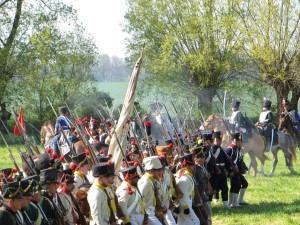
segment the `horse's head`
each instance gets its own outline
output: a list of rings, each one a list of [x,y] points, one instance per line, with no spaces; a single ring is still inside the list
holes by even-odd
[[[209,130],[220,131],[225,132],[226,130],[225,124],[224,123],[222,119],[222,118],[217,115],[213,114],[214,115],[209,115],[206,121],[204,121],[203,125],[202,125],[205,130]]]
[[[279,129],[284,129],[289,133],[293,133],[293,126],[292,121],[288,113],[281,113],[280,117],[279,118]]]

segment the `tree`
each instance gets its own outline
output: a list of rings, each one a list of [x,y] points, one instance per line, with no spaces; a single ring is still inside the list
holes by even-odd
[[[238,54],[239,48],[235,41],[239,34],[234,12],[235,8],[234,2],[229,0],[224,3],[224,1],[210,0],[198,0],[182,1],[170,0],[162,1],[134,0],[129,2],[129,10],[125,17],[126,21],[125,30],[131,34],[130,41],[128,45],[129,56],[133,56],[139,53],[136,47],[146,43],[145,58],[145,65],[147,72],[153,74],[148,79],[151,83],[155,82],[156,86],[169,87],[169,90],[183,91],[198,97],[198,105],[210,111],[212,100],[218,89],[223,85],[226,80],[231,79],[237,74],[241,59]]]
[[[299,89],[300,83],[299,69],[300,43],[300,13],[299,2],[294,0],[271,0],[265,1],[249,0],[243,1],[236,1],[237,9],[237,13],[239,20],[241,36],[238,40],[243,47],[244,56],[246,55],[249,63],[258,70],[259,74],[246,72],[245,74],[261,81],[273,87],[276,93],[278,108],[279,113],[281,110],[281,101],[283,97],[287,97],[290,91],[292,92],[291,105],[297,109],[299,97],[300,97]]]

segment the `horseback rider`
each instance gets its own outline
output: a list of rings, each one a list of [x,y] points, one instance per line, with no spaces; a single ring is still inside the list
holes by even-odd
[[[57,118],[55,126],[55,134],[56,134],[52,141],[54,153],[56,153],[59,157],[60,155],[60,153],[58,143],[61,137],[61,131],[68,132],[66,131],[70,131],[71,127],[71,122],[68,117],[70,113],[67,107],[65,106],[61,106],[63,107],[59,107],[59,112],[60,116]]]
[[[242,112],[239,111],[240,103],[240,101],[236,100],[235,99],[232,103],[232,114],[230,118],[229,116],[229,124],[231,125],[230,128],[230,133],[232,134],[236,133],[240,133],[242,131],[244,134],[245,130],[243,127],[243,121],[242,121],[244,117],[242,113]]]
[[[265,144],[266,150],[268,145],[269,144],[270,144],[272,140],[272,136],[274,137],[274,133],[272,134],[272,133],[274,129],[274,117],[270,109],[271,107],[272,102],[268,100],[264,100],[262,107],[263,111],[260,114],[259,121],[255,124],[257,128],[258,128],[260,133],[265,139]]]
[[[288,114],[292,122],[296,138],[297,138],[298,146],[299,149],[300,145],[300,127],[299,125],[300,121],[300,117],[298,113],[295,109],[291,109],[290,107],[289,100],[287,98],[283,98],[282,103],[282,114]]]

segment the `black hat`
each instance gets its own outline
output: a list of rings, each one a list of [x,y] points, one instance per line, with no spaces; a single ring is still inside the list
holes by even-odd
[[[85,153],[82,153],[82,154],[75,156],[71,158],[73,163],[77,165],[78,166],[84,166],[82,165],[88,164],[88,162],[87,157]]]
[[[2,174],[6,179],[13,180],[13,177],[14,173],[17,173],[17,170],[16,169],[8,168],[4,168],[6,169],[1,169],[1,172]]]
[[[215,132],[212,134],[212,138],[215,139],[215,138],[220,139],[224,138],[223,137],[223,136],[222,132],[218,131],[216,132]]]
[[[104,163],[108,162],[109,158],[108,156],[102,155],[97,155],[96,157],[99,163]]]
[[[40,173],[40,180],[41,184],[47,184],[54,183],[58,183],[57,180],[58,176],[57,173],[57,169],[55,168],[47,168],[49,169],[41,170]]]
[[[204,150],[200,151],[196,156],[195,154],[195,158],[205,158],[206,157],[205,154]]]
[[[197,145],[193,147],[192,147],[190,151],[193,155],[196,155],[203,150],[203,145]]]
[[[21,187],[23,191],[23,195],[26,196],[32,196],[33,192],[36,190],[36,186],[40,185],[39,184],[39,176],[37,175],[32,176],[28,177],[21,181],[20,182],[20,187]]]
[[[140,176],[137,173],[137,168],[135,166],[131,166],[131,167],[126,168],[120,171],[122,173],[125,180],[132,179]]]
[[[92,168],[92,173],[94,177],[104,176],[105,177],[110,175],[111,173],[110,165],[111,167],[112,163],[109,161],[105,163],[98,163],[93,165]]]
[[[236,100],[235,99],[232,103],[232,107],[235,108],[239,108],[240,104],[240,101]]]
[[[63,114],[67,114],[65,113],[69,112],[69,110],[67,106],[63,106],[59,107],[58,111],[59,109],[59,113]]]
[[[165,144],[167,145],[173,143],[172,139],[165,139]]]
[[[115,172],[115,165],[113,161],[109,167],[109,171],[108,176],[114,176]]]
[[[164,166],[168,166],[168,164],[166,156],[168,154],[164,155],[159,155],[159,159],[162,165]]]
[[[212,132],[202,132],[201,135],[202,140],[205,141],[209,140],[213,140],[212,136]]]
[[[232,139],[232,140],[241,141],[242,141],[242,134],[240,133],[235,133],[231,135]]]
[[[195,164],[193,160],[193,154],[187,154],[185,155],[184,155],[180,157],[179,158],[182,164],[181,163],[181,167],[185,167],[187,165],[193,165]]]
[[[12,199],[19,198],[23,198],[22,194],[22,190],[19,185],[19,182],[9,182],[2,185],[1,184],[2,196],[5,199]]]
[[[263,107],[270,108],[272,103],[272,102],[268,100],[264,100],[263,105]]]
[[[64,183],[68,184],[73,183],[77,183],[74,180],[73,171],[70,169],[65,169],[67,170],[63,170],[60,172],[59,179],[60,183]]]

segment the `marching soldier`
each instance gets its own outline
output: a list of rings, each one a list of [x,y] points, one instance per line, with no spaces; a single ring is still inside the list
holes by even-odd
[[[211,148],[211,152],[216,161],[216,173],[212,174],[211,175],[211,180],[215,182],[214,186],[213,187],[216,192],[216,193],[220,190],[221,190],[221,194],[224,207],[228,209],[230,209],[228,199],[228,191],[227,178],[227,174],[231,174],[232,176],[231,165],[224,150],[221,146],[222,140],[222,133],[220,132],[214,132],[212,137],[213,139],[213,144]]]
[[[60,186],[58,190],[59,197],[61,201],[62,207],[63,207],[65,212],[64,219],[65,224],[72,225],[76,224],[79,218],[77,212],[74,210],[73,205],[73,201],[71,195],[71,194],[75,187],[74,183],[75,183],[73,174],[71,169],[68,169],[61,171],[60,178],[59,177],[60,185]]]
[[[107,178],[109,174],[110,168],[108,168],[112,165],[110,161],[105,163],[98,163],[92,166],[92,172],[94,179],[93,185],[91,187],[88,193],[88,202],[90,207],[91,213],[91,217],[90,224],[97,225],[108,225],[115,224],[115,223],[111,221],[111,213],[110,209],[108,205],[108,198],[105,189],[109,184]]]
[[[55,204],[54,199],[57,199],[56,192],[58,182],[57,181],[57,173],[56,168],[48,168],[50,169],[41,170],[40,177],[40,182],[42,186],[42,197],[40,203],[42,209],[51,224],[63,225],[64,223],[64,217],[65,211],[61,208],[57,208],[59,207]],[[45,218],[43,218],[42,223],[42,225],[47,225],[47,222]]]
[[[161,225],[161,221],[164,219],[164,215],[166,212],[166,208],[163,206],[162,197],[159,193],[159,180],[161,179],[163,171],[162,169],[162,165],[158,157],[159,156],[153,156],[144,158],[143,162],[145,166],[146,173],[142,176],[138,182],[138,188],[141,193],[143,198],[143,202],[145,205],[145,210],[148,216],[148,221],[149,225]]]
[[[238,195],[241,187],[240,174],[239,170],[240,164],[241,163],[240,152],[239,152],[242,147],[240,133],[235,133],[237,134],[232,135],[232,142],[226,150],[226,153],[229,157],[232,163],[232,166],[233,174],[230,178],[230,187],[229,206],[233,208],[240,207],[238,200]]]
[[[90,169],[88,158],[84,152],[83,154],[82,154],[72,157],[72,164],[70,165],[70,169],[75,170],[74,175],[74,179],[75,183],[74,184],[75,186],[73,192],[74,194],[78,187],[84,183],[88,183],[89,181],[87,177],[87,175]]]
[[[200,222],[192,207],[195,185],[193,177],[193,173],[195,164],[193,160],[193,156],[192,154],[188,154],[181,157],[181,168],[178,172],[176,180],[179,187],[183,194],[183,198],[179,200],[180,210],[178,217],[177,224],[179,225],[188,224],[192,225],[193,224],[197,225],[201,223]]]
[[[142,200],[142,197],[137,187],[139,176],[137,172],[137,168],[133,165],[132,167],[126,168],[120,171],[123,175],[124,179],[123,181],[116,191],[118,198],[119,204],[126,218],[123,222],[124,224],[139,225],[145,225],[148,223],[144,204]]]
[[[0,224],[15,225],[22,225],[22,221],[20,219],[17,215],[18,210],[21,210],[22,206],[23,197],[21,193],[23,191],[22,190],[19,185],[19,182],[9,182],[2,185],[1,186],[3,201],[3,205],[0,209]]]

